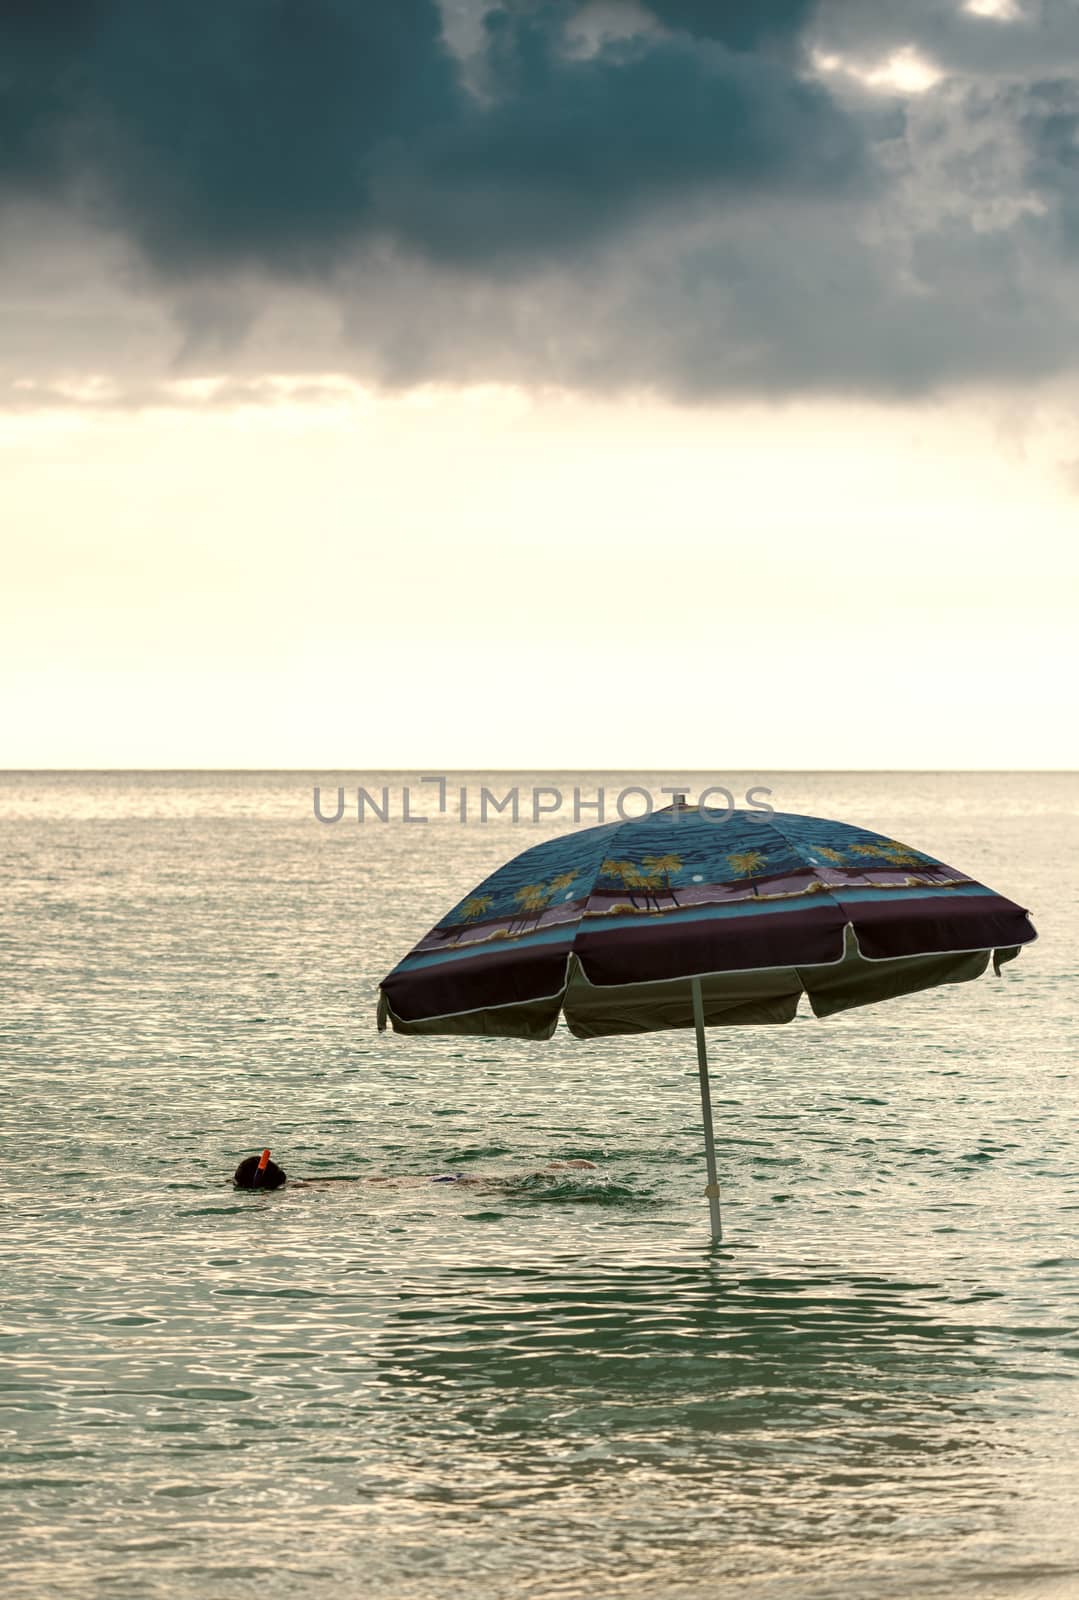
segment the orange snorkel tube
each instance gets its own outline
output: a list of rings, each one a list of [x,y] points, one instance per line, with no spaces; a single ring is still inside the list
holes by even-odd
[[[264,1148],[256,1172],[253,1182],[255,1186],[261,1183],[266,1169],[270,1159],[271,1153],[269,1148]]]

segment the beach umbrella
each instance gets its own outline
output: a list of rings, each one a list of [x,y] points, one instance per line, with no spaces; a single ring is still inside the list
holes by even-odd
[[[952,867],[873,830],[818,818],[759,810],[713,810],[687,804],[682,796],[662,810],[569,833],[524,850],[471,891],[400,962],[381,983],[377,1025],[410,1035],[446,1034],[549,1039],[562,1016],[572,1035],[582,1039],[693,1027],[696,1037],[712,1234],[722,1237],[706,1046],[705,1027],[789,1022],[804,994],[817,1018],[931,987],[970,980],[1014,957],[1037,935],[1026,910]]]

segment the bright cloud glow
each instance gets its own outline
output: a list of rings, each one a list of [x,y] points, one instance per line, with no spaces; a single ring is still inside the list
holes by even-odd
[[[1021,20],[1023,14],[1016,0],[966,0],[964,10],[976,16],[1007,22]]]
[[[864,86],[876,90],[915,95],[924,93],[940,82],[945,74],[911,46],[892,54],[882,62],[870,65],[833,53],[815,52],[813,58],[817,70],[825,74],[847,74]]]

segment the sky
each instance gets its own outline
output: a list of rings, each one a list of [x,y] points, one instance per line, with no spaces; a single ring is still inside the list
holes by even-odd
[[[12,0],[0,24],[0,767],[725,769],[1074,767],[1079,459],[1079,13],[1073,0],[501,0],[189,0]]]

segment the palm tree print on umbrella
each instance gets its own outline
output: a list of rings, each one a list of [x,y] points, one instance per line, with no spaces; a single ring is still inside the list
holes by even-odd
[[[657,912],[661,909],[657,893],[661,886],[661,877],[657,874],[643,872],[641,868],[633,866],[626,876],[626,885],[631,891],[631,899],[633,891],[639,892],[643,898],[645,911],[653,910]]]
[[[896,841],[881,840],[852,844],[849,848],[850,854],[866,857],[882,857],[890,865],[912,866],[917,865],[925,867],[935,864],[919,852]],[[843,865],[850,857],[833,848],[814,844],[810,847],[815,857],[820,858],[830,865]]]
[[[627,860],[606,859],[601,865],[601,874],[619,882],[628,893],[630,908],[634,910],[661,909],[655,891],[661,887],[661,878],[643,872],[637,864]]]
[[[891,841],[885,848],[882,853],[897,865],[910,866],[924,866],[928,865],[926,858],[916,851],[904,845]]]
[[[493,906],[493,900],[490,895],[478,894],[470,897],[464,901],[459,910],[457,920],[460,925],[456,930],[454,942],[458,941],[466,927],[477,920]]]
[[[823,859],[827,864],[835,866],[843,864],[846,858],[842,852],[829,847],[814,845],[812,847],[814,856]]]
[[[752,879],[763,871],[767,864],[764,854],[758,850],[748,850],[728,855],[727,860],[732,870],[740,877],[748,877],[751,881],[753,896],[759,898],[759,891]]]
[[[608,858],[601,863],[600,874],[604,877],[616,880],[625,888],[629,887],[628,878],[634,875],[636,870],[631,862]],[[631,892],[630,898],[635,908],[637,903],[635,898]]]
[[[672,853],[658,856],[650,855],[643,857],[643,864],[650,874],[661,877],[664,890],[675,906],[680,904],[671,881],[672,876],[682,870],[682,858],[676,854]]]
[[[566,871],[555,876],[549,884],[537,883],[526,885],[514,893],[514,899],[521,910],[511,919],[509,932],[522,931],[530,921],[536,926],[545,911],[549,909],[556,895],[568,889],[578,875],[575,871]]]
[[[885,865],[893,867],[914,867],[921,868],[923,873],[937,865],[921,853],[894,840],[877,839],[868,843],[855,844],[851,847],[852,853],[864,856],[875,856],[881,859]]]
[[[552,893],[541,883],[526,884],[514,893],[514,900],[520,909],[511,919],[509,932],[523,930],[530,920],[536,922],[550,903]]]
[[[913,864],[922,859],[907,847],[895,841],[878,839],[865,843],[856,843],[851,846],[851,853],[863,856],[882,856],[899,864]]]

